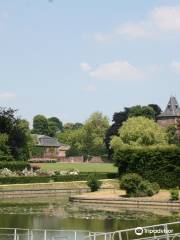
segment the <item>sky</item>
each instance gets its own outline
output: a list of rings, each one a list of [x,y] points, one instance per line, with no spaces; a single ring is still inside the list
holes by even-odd
[[[57,116],[64,122],[84,122],[92,112],[99,111],[108,116],[111,121],[113,113],[120,111],[125,107],[129,107],[133,105],[144,105],[155,103],[164,109],[171,95],[175,95],[180,103],[180,0],[138,0],[134,1],[130,0],[92,0],[88,1],[80,0],[0,0],[0,106],[18,109],[18,115],[32,122],[33,116],[37,114],[42,114],[48,117]]]

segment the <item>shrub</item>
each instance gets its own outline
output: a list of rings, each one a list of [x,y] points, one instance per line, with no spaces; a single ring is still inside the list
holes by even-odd
[[[133,174],[127,174],[122,177],[120,183],[120,188],[126,190],[127,195],[129,196],[136,195],[138,189],[137,189],[139,185],[142,181],[142,177],[135,173],[131,173]]]
[[[155,147],[146,147],[122,148],[115,152],[113,157],[115,162],[115,164],[118,168],[120,177],[123,174],[132,172],[136,173],[140,175],[151,182],[157,182],[161,187],[166,188],[175,188],[180,186],[180,148],[175,146],[157,146]]]
[[[91,192],[95,192],[96,191],[100,188],[101,184],[101,183],[98,179],[96,175],[97,174],[90,174],[88,177],[87,185],[90,187],[91,191]]]
[[[171,189],[170,193],[171,195],[171,199],[172,201],[179,200],[179,189]]]
[[[151,184],[153,188],[154,194],[158,193],[160,191],[160,187],[158,183],[155,182],[151,183]]]
[[[29,169],[31,168],[29,164],[27,162],[23,161],[14,161],[8,162],[4,161],[0,161],[0,169],[2,169],[6,168],[12,171],[19,171],[17,170],[21,171],[25,169],[25,168]]]
[[[16,184],[35,183],[46,183],[51,181],[58,182],[78,181],[87,181],[89,174],[85,173],[77,175],[62,175],[48,176],[44,174],[43,174],[40,176],[25,176],[7,177],[0,177],[0,184]],[[106,179],[111,178],[109,179],[115,178],[118,176],[114,173],[96,173],[96,178],[99,179]]]
[[[143,182],[142,180],[138,187],[137,194],[136,192],[137,196],[142,196],[140,197],[147,196],[153,196],[154,194],[154,192],[152,184],[147,180],[143,180]]]
[[[143,180],[143,178],[139,175],[135,173],[130,173],[123,176],[120,181],[120,188],[126,190],[127,195],[130,197],[139,197],[148,196],[152,196],[158,192],[159,190],[159,185],[156,183],[151,183],[147,180]]]

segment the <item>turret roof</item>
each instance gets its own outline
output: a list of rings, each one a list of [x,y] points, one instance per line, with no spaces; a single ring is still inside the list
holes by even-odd
[[[171,96],[166,108],[164,112],[163,112],[157,117],[180,117],[180,110],[179,105],[175,97],[173,96]]]

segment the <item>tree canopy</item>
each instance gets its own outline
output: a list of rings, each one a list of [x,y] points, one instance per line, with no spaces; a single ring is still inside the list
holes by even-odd
[[[15,116],[16,112],[17,111],[10,108],[8,109],[4,108],[0,108],[0,145],[1,145],[0,149],[0,153],[2,160],[5,156],[8,160],[13,158],[17,160],[27,160],[29,157],[30,152],[29,149],[30,131],[28,122],[26,120],[22,120],[18,118]]]
[[[143,117],[132,117],[127,120],[119,130],[118,132],[119,136],[114,136],[111,141],[111,147],[115,150],[120,148],[123,146],[146,146],[162,144],[167,144],[168,140],[167,135],[164,129],[163,129],[153,120]]]
[[[104,141],[105,134],[109,126],[108,118],[107,117],[102,115],[102,113],[96,112],[90,116],[84,124],[85,125],[79,125],[78,128],[64,128],[64,130],[62,133],[58,134],[58,138],[60,142],[63,142],[70,145],[71,147],[70,151],[69,152],[70,155],[84,155],[86,159],[90,156],[101,155],[105,154],[106,152]]]
[[[36,115],[33,119],[33,128],[32,133],[37,134],[43,135],[47,135],[53,137],[55,137],[57,132],[62,131],[63,127],[63,125],[61,121],[56,117],[47,118],[43,115]]]
[[[113,136],[114,136],[118,135],[118,131],[119,129],[122,125],[129,117],[142,116],[152,119],[156,120],[157,114],[158,116],[161,112],[161,108],[158,105],[154,104],[150,104],[146,106],[143,106],[138,105],[128,108],[124,108],[124,111],[119,112],[115,112],[113,115],[113,120],[112,118],[113,123],[108,129],[105,137],[105,141],[107,149],[108,149],[109,156],[110,158],[112,154],[112,150],[110,147],[110,142]]]

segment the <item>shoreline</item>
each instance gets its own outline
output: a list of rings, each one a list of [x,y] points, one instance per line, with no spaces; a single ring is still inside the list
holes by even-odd
[[[86,181],[76,181],[72,182],[52,182],[48,183],[24,184],[18,184],[0,185],[0,199],[8,198],[27,197],[31,197],[44,196],[42,195],[49,196],[54,196],[62,194],[80,194],[90,192],[90,190],[86,183]],[[107,179],[109,180],[102,180],[102,186],[100,190],[100,191],[104,191],[106,190],[111,192],[115,191],[115,186],[116,182],[115,180],[111,180]]]
[[[168,208],[173,208],[180,209],[180,201],[172,201],[168,198],[169,196],[169,192],[165,190],[161,190],[159,193],[151,197],[143,197],[131,198],[125,197],[124,192],[125,191],[118,191],[114,193],[109,194],[108,192],[104,192],[102,191],[94,193],[87,193],[79,195],[70,196],[69,199],[71,202],[99,204],[103,204],[109,206],[110,204],[119,206],[128,207],[134,206],[137,207],[147,207]]]

